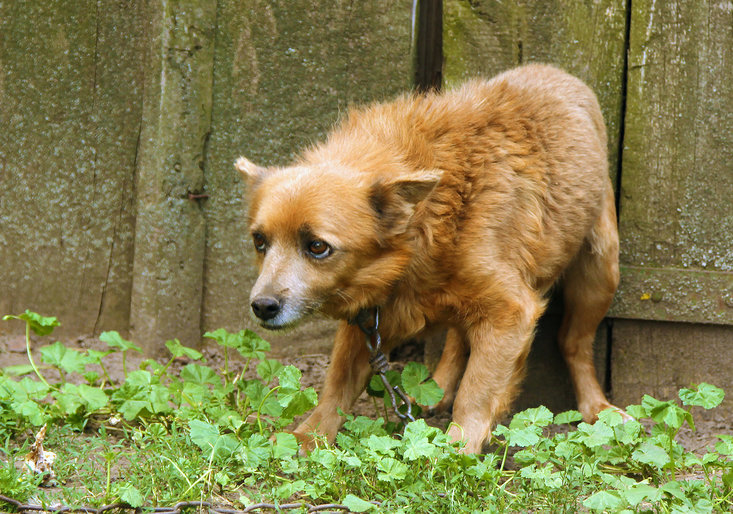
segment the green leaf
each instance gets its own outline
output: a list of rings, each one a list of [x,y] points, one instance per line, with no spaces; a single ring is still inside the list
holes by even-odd
[[[342,500],[342,504],[346,506],[350,511],[355,512],[363,512],[376,509],[376,505],[355,496],[351,494],[349,494]]]
[[[166,341],[165,345],[171,353],[174,358],[179,358],[183,357],[192,359],[193,360],[200,360],[203,356],[201,353],[194,349],[182,345],[178,339],[174,339]]]
[[[280,459],[292,457],[296,455],[298,451],[298,443],[296,437],[290,433],[276,433],[276,442],[273,451],[274,458]]]
[[[427,406],[435,405],[442,399],[444,392],[433,379],[428,379],[429,373],[426,367],[422,364],[410,362],[405,366],[401,376],[402,385],[406,393],[413,398],[417,404]]]
[[[32,379],[28,377],[25,377],[17,382],[10,380],[3,384],[3,388],[12,388],[12,394],[15,400],[33,399],[42,400],[46,397],[50,389],[48,385]]]
[[[67,373],[75,373],[83,374],[87,364],[92,361],[77,350],[68,348],[58,341],[50,345],[45,346],[40,349],[42,361],[50,365],[61,369]]]
[[[621,445],[629,447],[633,446],[644,434],[644,429],[642,424],[635,420],[630,420],[618,425],[613,428],[616,440]]]
[[[681,427],[686,419],[689,425],[694,429],[694,423],[691,414],[678,406],[673,401],[663,402],[658,400],[646,394],[642,400],[642,404],[645,408],[651,418],[658,423],[663,423],[675,430]]]
[[[732,469],[722,476],[722,480],[724,484],[729,488],[727,489],[733,489],[733,469]]]
[[[393,438],[388,436],[380,436],[372,435],[366,440],[365,444],[368,448],[383,455],[394,455],[394,448],[400,446],[400,442]]]
[[[623,490],[622,494],[626,499],[630,505],[630,506],[635,507],[644,500],[647,500],[654,503],[660,500],[662,495],[662,491],[655,487],[645,483],[638,483],[629,488]]]
[[[35,426],[41,426],[47,423],[49,416],[44,413],[36,402],[32,400],[27,400],[19,402],[13,402],[11,405],[12,410],[17,414],[27,419],[32,424]]]
[[[128,374],[124,384],[135,389],[146,388],[152,384],[152,374],[145,370],[137,370]]]
[[[580,440],[589,448],[593,448],[610,443],[614,437],[614,433],[613,429],[601,421],[598,421],[592,425],[585,423],[580,423],[578,426],[578,432],[581,436]]]
[[[439,430],[433,427],[429,427],[426,423],[424,419],[419,419],[408,424],[405,428],[402,440],[402,444],[403,448],[402,452],[403,456],[409,460],[416,460],[423,457],[434,457],[438,452],[438,448],[429,439],[438,434]]]
[[[502,425],[497,426],[494,434],[504,436],[510,446],[514,446],[525,447],[533,445],[539,442],[542,432],[542,428],[550,424],[553,420],[553,415],[545,406],[526,410],[518,413],[513,417],[508,428]]]
[[[406,478],[409,469],[407,465],[391,457],[386,457],[378,461],[377,465],[378,473],[377,478],[382,481],[400,481]]]
[[[616,510],[623,506],[624,502],[618,491],[599,491],[589,497],[583,501],[583,505],[593,510]]]
[[[89,412],[93,412],[107,406],[109,399],[105,392],[101,389],[84,384],[80,384],[77,389],[77,392],[85,404]]]
[[[641,405],[629,405],[626,409],[627,414],[638,420],[647,417],[649,414],[645,408]]]
[[[281,389],[292,391],[300,390],[301,385],[300,382],[302,376],[302,372],[293,365],[286,366],[280,371],[278,376]]]
[[[234,335],[222,328],[221,328],[211,332],[207,332],[202,336],[208,338],[213,339],[219,344],[226,347],[235,347]]]
[[[729,435],[716,435],[721,441],[717,442],[715,447],[716,451],[722,455],[733,456],[733,436]]]
[[[405,442],[405,448],[403,454],[406,459],[413,461],[425,457],[433,457],[438,451],[436,446],[430,442],[425,436],[421,438],[410,439]]]
[[[151,411],[151,406],[149,401],[137,400],[131,400],[125,400],[118,408],[119,412],[123,415],[126,420],[131,421],[137,418],[142,411],[145,410]]]
[[[123,352],[126,351],[131,350],[142,353],[141,348],[133,343],[121,337],[121,335],[116,331],[107,331],[102,333],[99,336],[100,341],[107,343],[110,347],[118,349]]]
[[[256,370],[261,379],[266,383],[271,381],[272,379],[276,377],[283,368],[283,365],[279,361],[272,359],[265,359],[258,363]]]
[[[217,426],[198,420],[192,420],[189,425],[191,441],[204,451],[207,459],[214,458],[220,461],[227,459],[240,449],[241,445],[237,439],[231,434],[220,434]],[[268,447],[268,456],[269,454],[269,445]]]
[[[706,409],[711,409],[717,407],[723,401],[725,394],[723,390],[713,385],[706,383],[702,383],[695,389],[690,389],[684,388],[679,391],[679,396],[684,405],[696,406],[700,406]]]
[[[115,483],[115,492],[122,502],[126,503],[131,507],[136,509],[142,506],[144,499],[142,495],[138,489],[128,482],[122,483]]]
[[[544,427],[549,425],[553,420],[553,416],[550,410],[543,406],[527,409],[516,414],[515,415],[510,423],[510,428],[516,428],[532,426]]]
[[[213,448],[215,445],[220,435],[218,427],[212,424],[197,420],[192,420],[189,424],[190,434],[192,442],[204,450]]]
[[[87,351],[87,357],[90,364],[101,364],[102,360],[107,356],[114,352],[112,350],[100,351],[89,349]]]
[[[615,427],[624,423],[624,418],[618,410],[611,408],[601,411],[598,415],[598,420],[601,421],[610,427]]]
[[[218,329],[212,332],[206,332],[203,336],[215,340],[219,344],[223,346],[236,349],[242,356],[248,359],[252,358],[260,360],[264,359],[265,352],[270,351],[270,344],[254,332],[250,330],[243,330],[237,333],[231,333],[223,329]]]
[[[582,420],[582,414],[575,410],[570,410],[557,414],[552,422],[557,425],[574,423]]]
[[[259,360],[263,360],[265,357],[265,353],[270,351],[270,344],[254,332],[250,330],[246,330],[239,333],[239,343],[236,349],[244,358],[253,358]]]
[[[221,384],[221,379],[211,368],[194,363],[190,363],[181,370],[180,376],[183,381],[202,385],[207,384]]]
[[[56,317],[45,317],[26,309],[25,313],[16,316],[12,315],[7,315],[3,317],[3,320],[17,319],[25,321],[33,332],[40,336],[50,335],[56,326],[61,326]]]
[[[10,376],[20,376],[29,374],[34,372],[33,366],[29,364],[25,364],[19,365],[10,366],[2,368],[2,372]]]
[[[299,390],[290,392],[279,389],[277,396],[277,401],[284,409],[282,413],[283,418],[293,419],[296,416],[303,414],[317,405],[317,393],[312,387],[305,390]]]
[[[371,396],[384,399],[385,406],[391,407],[391,401],[388,394],[385,389],[384,384],[379,374],[374,374],[370,380],[367,389],[367,393]],[[389,369],[385,374],[388,383],[394,386],[402,386],[401,381],[401,374],[396,370]]]
[[[658,468],[661,468],[671,462],[670,457],[664,449],[646,440],[639,448],[632,453],[632,458],[640,462],[654,466]]]
[[[53,395],[56,399],[58,404],[66,415],[71,415],[77,414],[79,410],[84,404],[84,403],[77,391],[77,386],[70,384],[65,384],[63,388],[59,392],[55,392]]]
[[[282,413],[283,409],[274,394],[270,394],[271,389],[266,386],[259,381],[255,380],[248,380],[244,388],[244,393],[250,401],[252,408],[260,412],[277,418]]]
[[[680,500],[686,500],[686,495],[683,488],[681,483],[673,480],[666,483],[661,486],[661,490],[668,493],[672,496]]]
[[[149,400],[152,407],[152,412],[156,414],[165,414],[173,411],[169,403],[170,397],[170,393],[168,388],[159,384],[150,386],[149,396]]]
[[[244,446],[244,451],[246,463],[250,466],[255,467],[260,467],[268,463],[272,452],[272,443],[262,434],[255,433],[250,436]]]

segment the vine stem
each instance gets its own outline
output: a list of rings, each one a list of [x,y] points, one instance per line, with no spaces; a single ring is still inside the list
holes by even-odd
[[[30,323],[26,320],[26,347],[28,359],[30,363],[33,370],[40,380],[50,389],[56,390],[57,388],[51,386],[45,379],[41,374],[36,366],[32,356],[30,340]]]

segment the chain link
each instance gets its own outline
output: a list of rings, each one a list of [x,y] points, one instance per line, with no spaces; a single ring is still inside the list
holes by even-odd
[[[387,358],[381,350],[381,337],[379,331],[379,320],[380,312],[379,307],[372,309],[362,309],[350,323],[356,324],[366,336],[366,345],[371,355],[370,360],[370,364],[375,373],[379,375],[384,386],[390,397],[393,410],[400,420],[404,423],[408,421],[415,421],[412,411],[412,404],[410,399],[399,386],[390,384],[386,374],[389,370],[389,366]],[[396,399],[398,395],[402,401],[406,406],[406,413],[400,412]]]

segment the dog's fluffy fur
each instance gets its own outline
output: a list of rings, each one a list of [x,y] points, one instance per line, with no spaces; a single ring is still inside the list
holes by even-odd
[[[465,452],[479,452],[498,416],[505,412],[517,390],[538,318],[545,308],[548,291],[561,280],[566,310],[558,340],[573,380],[581,414],[589,421],[610,405],[598,384],[591,355],[595,330],[606,312],[618,284],[618,240],[613,190],[608,175],[605,127],[596,97],[583,82],[550,66],[530,65],[508,71],[489,81],[473,81],[447,93],[403,96],[394,102],[353,110],[324,143],[309,149],[293,167],[261,168],[241,157],[235,165],[249,181],[249,216],[258,251],[259,277],[251,292],[252,305],[264,327],[276,329],[294,324],[313,312],[341,320],[319,406],[295,431],[304,441],[314,432],[333,440],[342,421],[336,409],[349,410],[371,376],[363,332],[347,322],[363,308],[381,307],[381,332],[386,350],[435,326],[448,327],[446,347],[433,377],[446,392],[439,408],[454,404],[450,436],[465,441]]]

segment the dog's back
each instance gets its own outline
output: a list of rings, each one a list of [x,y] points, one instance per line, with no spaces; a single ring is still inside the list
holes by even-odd
[[[413,225],[430,234],[431,242],[438,246],[455,244],[455,234],[460,233],[461,249],[452,249],[477,263],[505,261],[513,269],[519,269],[529,282],[543,290],[551,286],[579,249],[608,198],[611,185],[608,177],[605,128],[598,103],[592,91],[581,81],[551,66],[529,65],[503,73],[489,81],[474,80],[451,92],[406,96],[394,102],[354,110],[324,144],[309,151],[303,159],[307,165],[337,158],[344,167],[377,177],[417,170],[442,169],[442,182],[416,213]],[[477,266],[470,266],[474,279]]]

